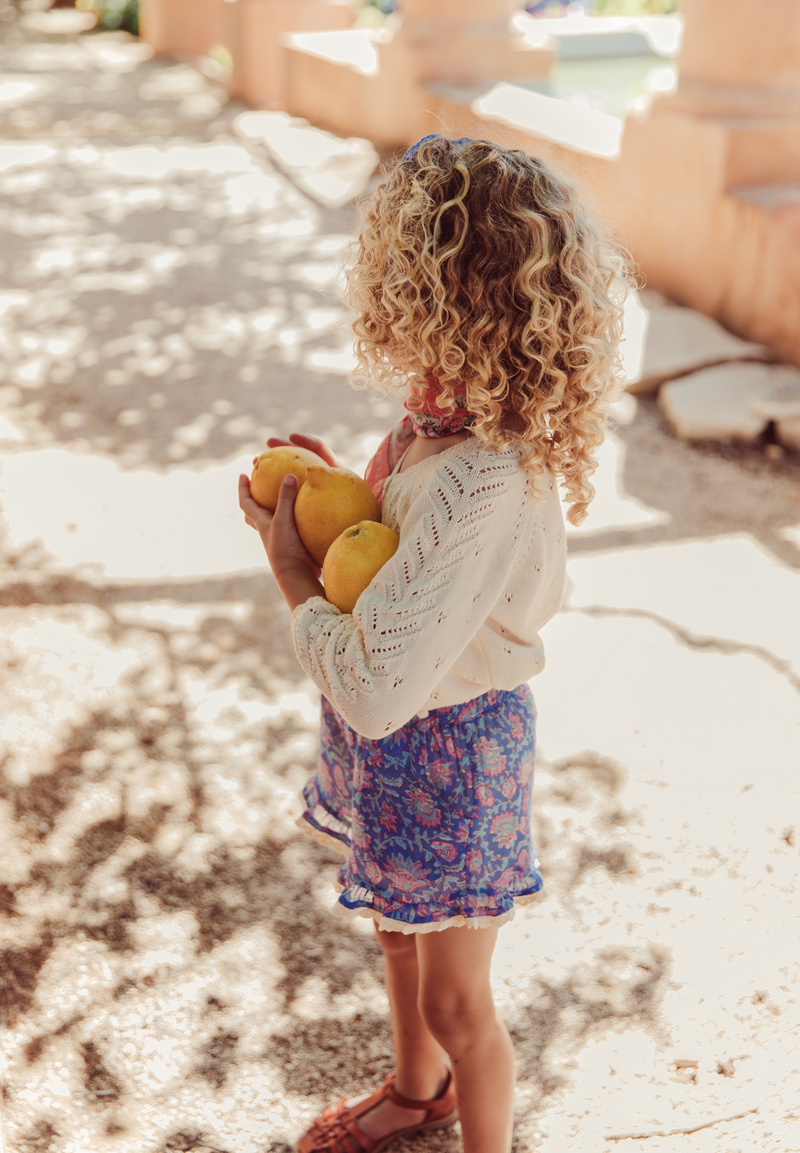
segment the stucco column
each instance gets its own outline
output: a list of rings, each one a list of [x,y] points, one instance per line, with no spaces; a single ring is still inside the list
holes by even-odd
[[[176,58],[195,58],[207,54],[212,47],[221,42],[225,0],[140,0],[140,38],[151,46],[156,54]]]
[[[341,30],[350,27],[353,19],[353,9],[348,0],[222,0],[225,11],[225,45],[231,53],[233,66],[229,89],[230,96],[259,107],[284,106],[286,94],[286,63],[282,38],[288,33]]]
[[[436,82],[469,83],[484,79],[517,78],[547,75],[552,64],[552,54],[549,49],[534,46],[512,25],[511,17],[520,9],[516,0],[402,0],[397,12],[386,25],[394,35],[381,50],[382,61],[393,53],[401,53],[408,61],[417,82]]]
[[[178,58],[196,58],[207,54],[216,46],[222,45],[231,54],[232,66],[229,88],[230,95],[257,106],[282,106],[285,100],[285,58],[281,37],[292,32],[323,31],[347,29],[352,23],[354,9],[348,0],[141,0],[140,20],[141,38],[152,46],[156,54]]]
[[[684,0],[685,31],[679,66],[679,84],[677,93],[670,103],[701,115],[795,117],[800,113],[800,3],[796,0]]]

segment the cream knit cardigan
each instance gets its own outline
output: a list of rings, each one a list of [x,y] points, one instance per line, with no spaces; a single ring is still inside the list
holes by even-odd
[[[512,690],[543,670],[544,654],[538,631],[559,609],[565,579],[566,540],[557,487],[549,475],[541,483],[544,495],[536,495],[519,465],[520,452],[514,447],[495,453],[474,436],[393,475],[384,483],[382,521],[400,533],[399,549],[360,597],[352,614],[346,614],[318,596],[295,608],[292,619],[295,648],[303,669],[352,728],[368,739],[383,739],[417,714],[462,703],[495,689]]]

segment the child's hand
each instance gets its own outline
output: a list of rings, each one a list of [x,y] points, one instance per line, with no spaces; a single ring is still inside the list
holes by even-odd
[[[273,448],[292,445],[306,449],[319,455],[323,461],[332,467],[338,467],[338,462],[329,448],[320,440],[314,437],[292,433],[287,440],[276,438],[268,438],[267,443],[268,448]],[[255,465],[258,458],[254,458]]]
[[[294,518],[294,503],[298,490],[297,479],[289,473],[283,480],[274,514],[256,503],[250,494],[250,482],[246,475],[239,476],[239,504],[245,516],[246,523],[258,531],[267,554],[272,572],[291,610],[313,596],[323,596],[324,592],[318,579],[320,570],[305,548],[297,530]]]
[[[250,494],[250,482],[244,474],[239,477],[239,505],[245,515],[245,522],[259,532],[273,572],[276,576],[286,567],[298,567],[311,569],[316,577],[321,572],[305,549],[296,527],[293,510],[298,488],[296,478],[290,474],[285,477],[280,488],[277,507],[273,513],[259,505]]]

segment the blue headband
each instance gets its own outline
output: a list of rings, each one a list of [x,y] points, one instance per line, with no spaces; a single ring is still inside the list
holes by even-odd
[[[406,161],[414,157],[422,145],[428,141],[436,139],[440,137],[448,139],[439,133],[425,136],[409,148],[402,158],[401,163]],[[463,137],[450,141],[454,144],[467,143],[472,141],[472,138]]]

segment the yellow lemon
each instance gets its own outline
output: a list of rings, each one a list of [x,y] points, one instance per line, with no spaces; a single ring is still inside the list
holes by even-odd
[[[322,567],[326,599],[344,612],[351,614],[360,595],[396,551],[399,543],[399,536],[393,529],[381,523],[369,520],[363,520],[346,530],[330,545]]]
[[[379,507],[370,487],[356,474],[342,467],[331,467],[321,462],[308,467],[304,482],[299,489],[295,504],[295,519],[300,537],[309,553],[318,565],[322,565],[328,548],[343,531],[362,520],[379,520]]]
[[[279,491],[284,476],[290,473],[296,477],[299,485],[303,484],[309,465],[323,463],[317,454],[309,450],[293,446],[280,446],[266,451],[260,455],[253,469],[251,480],[251,495],[258,504],[274,513],[277,504]]]

